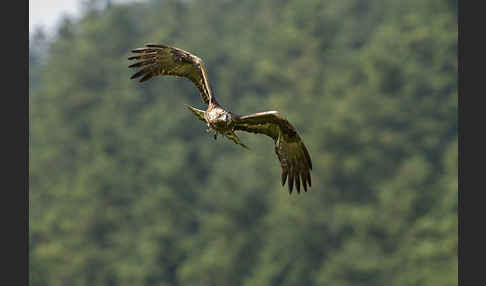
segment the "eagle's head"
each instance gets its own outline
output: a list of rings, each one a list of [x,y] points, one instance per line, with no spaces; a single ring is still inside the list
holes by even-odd
[[[222,113],[218,114],[218,121],[224,122],[227,123],[229,119],[229,115],[225,112],[226,113]]]
[[[229,124],[232,120],[231,114],[223,109],[221,108],[215,108],[210,111],[208,115],[208,120],[210,123],[219,127],[223,127]]]
[[[232,122],[232,118],[230,113],[225,111],[223,112],[218,113],[213,123],[213,124],[217,126],[218,129],[226,129],[230,126]]]

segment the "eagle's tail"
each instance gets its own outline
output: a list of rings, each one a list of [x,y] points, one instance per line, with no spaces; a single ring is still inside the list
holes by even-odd
[[[206,122],[204,118],[204,114],[205,112],[203,110],[197,109],[185,104],[185,105],[196,117],[204,122]]]

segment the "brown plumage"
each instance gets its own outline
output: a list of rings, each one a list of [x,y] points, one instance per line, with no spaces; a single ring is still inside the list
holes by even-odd
[[[291,195],[295,183],[298,194],[301,190],[301,183],[306,193],[311,185],[311,177],[312,163],[308,152],[305,146],[294,127],[276,111],[261,112],[248,115],[238,115],[226,110],[218,104],[211,90],[205,66],[202,60],[186,51],[177,48],[156,44],[146,44],[147,47],[131,50],[138,55],[127,58],[131,60],[140,60],[128,67],[141,69],[130,78],[133,79],[141,77],[140,83],[157,76],[170,75],[188,78],[195,84],[203,100],[209,107],[204,111],[188,106],[186,107],[199,118],[206,123],[210,132],[214,130],[214,138],[221,134],[233,142],[246,148],[234,131],[244,131],[252,133],[267,135],[274,140],[276,155],[280,162],[282,171],[281,182],[283,187],[288,178],[288,190]]]
[[[207,77],[203,61],[197,57],[185,51],[180,49],[157,44],[146,44],[146,48],[141,48],[132,50],[133,53],[139,53],[140,55],[129,57],[128,60],[142,60],[129,66],[129,68],[141,68],[138,72],[133,75],[131,79],[142,77],[139,82],[143,82],[150,79],[155,76],[170,75],[189,78],[195,84],[199,91],[204,102],[208,105],[211,97],[211,91]]]

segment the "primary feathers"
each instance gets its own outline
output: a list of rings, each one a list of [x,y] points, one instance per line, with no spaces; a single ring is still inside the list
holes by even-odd
[[[310,190],[312,164],[310,156],[305,146],[294,127],[277,111],[270,111],[244,115],[237,115],[223,108],[216,100],[212,92],[209,82],[206,69],[202,60],[186,51],[173,47],[156,44],[146,44],[145,47],[132,50],[137,55],[127,58],[131,60],[139,60],[128,67],[133,68],[141,68],[130,79],[140,78],[140,83],[157,76],[169,75],[187,78],[193,82],[198,90],[202,99],[209,107],[204,111],[188,106],[189,110],[193,112],[195,116],[206,123],[209,131],[213,131],[215,140],[219,133],[237,144],[247,148],[239,139],[234,131],[244,131],[257,134],[263,134],[273,138],[276,154],[282,168],[281,180],[282,186],[288,181],[288,190],[291,195],[294,185],[299,194],[302,186],[304,191]]]

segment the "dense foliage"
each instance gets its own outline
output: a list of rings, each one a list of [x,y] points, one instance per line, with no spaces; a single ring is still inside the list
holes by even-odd
[[[456,1],[342,0],[215,0],[207,1],[185,0],[143,1],[103,6],[104,1],[86,1],[82,18],[76,20],[66,18],[51,39],[39,31],[30,37],[30,171],[29,272],[31,285],[426,285],[457,285],[457,42]],[[204,58],[219,103],[240,114],[277,109],[298,129],[313,159],[312,192],[290,196],[280,185],[280,169],[270,138],[240,133],[242,141],[250,147],[248,151],[223,138],[215,141],[205,133],[205,126],[184,108],[184,103],[205,109],[195,88],[189,80],[170,77],[152,79],[142,85],[130,80],[129,51],[148,42],[175,45]]]

